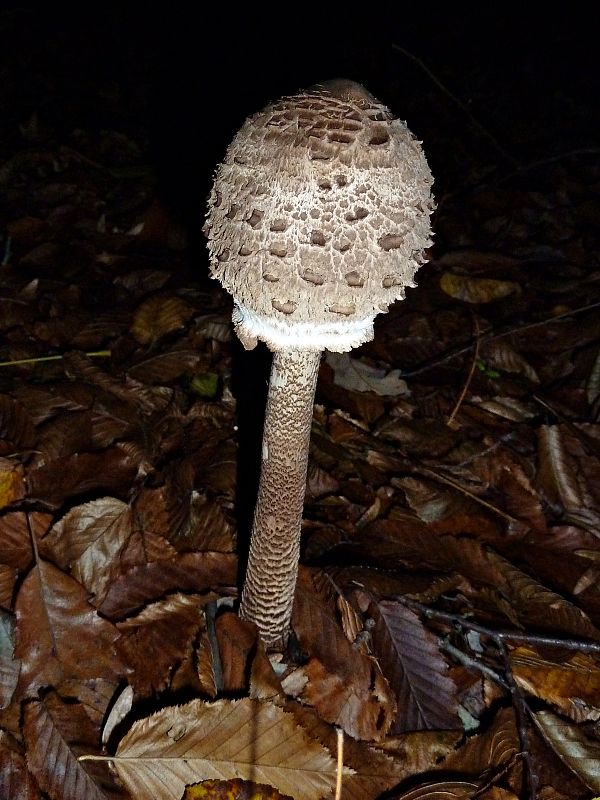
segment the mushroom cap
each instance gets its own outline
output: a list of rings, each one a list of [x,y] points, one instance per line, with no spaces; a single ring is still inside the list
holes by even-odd
[[[358,83],[337,79],[277,101],[246,120],[228,148],[224,161],[217,169],[204,230],[207,236],[212,275],[234,296],[236,332],[246,347],[253,347],[260,338],[273,350],[300,348],[344,352],[372,338],[374,316],[405,295],[405,286],[414,286],[414,274],[424,260],[423,250],[431,245],[432,176],[420,144],[404,124]]]

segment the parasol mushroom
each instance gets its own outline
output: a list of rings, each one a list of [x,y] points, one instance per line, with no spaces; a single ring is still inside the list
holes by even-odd
[[[373,319],[414,285],[414,274],[424,259],[423,251],[431,244],[432,177],[421,147],[405,125],[359,84],[346,80],[334,80],[275,102],[246,120],[232,142],[216,174],[205,225],[212,273],[234,297],[234,328],[244,347],[251,350],[260,339],[274,352],[263,436],[261,475],[240,612],[243,617],[255,623],[265,644],[272,649],[282,645],[288,635],[297,576],[311,424],[317,374],[323,349],[343,353],[373,338]]]

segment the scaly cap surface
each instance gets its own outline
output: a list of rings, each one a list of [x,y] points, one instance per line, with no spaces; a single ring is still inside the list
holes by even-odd
[[[374,316],[404,296],[405,286],[414,286],[415,272],[424,261],[423,252],[431,243],[432,177],[420,144],[400,120],[356,82],[338,80],[324,83],[291,97],[285,97],[248,118],[232,142],[216,174],[204,230],[207,236],[212,275],[233,295],[236,306],[233,317],[238,336],[246,347],[253,347],[259,338],[273,350],[300,348],[344,352],[372,338]]]

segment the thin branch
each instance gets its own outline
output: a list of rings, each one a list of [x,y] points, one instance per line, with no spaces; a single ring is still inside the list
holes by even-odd
[[[428,618],[453,624],[476,631],[491,638],[506,641],[513,641],[528,644],[541,645],[579,651],[600,653],[600,643],[571,638],[555,637],[537,634],[532,634],[511,630],[494,629],[466,618],[460,615],[431,608],[406,596],[396,595],[394,599]]]
[[[503,677],[490,667],[478,660],[470,657],[464,652],[447,641],[441,642],[441,649],[448,654],[457,662],[465,666],[468,670],[480,672],[490,678],[493,682],[498,684],[508,691],[512,691],[510,685],[505,681]]]
[[[475,348],[470,369],[465,383],[454,408],[451,413],[448,419],[447,424],[448,427],[453,427],[455,418],[462,404],[472,380],[475,370],[479,355],[480,335],[479,323],[476,316],[473,316],[475,343]]]
[[[480,497],[467,489],[457,482],[440,474],[440,473],[430,468],[422,466],[417,466],[414,471],[424,475],[428,475],[439,481],[452,487],[472,500],[486,508],[490,511],[506,520],[508,522],[517,525],[523,525],[522,521],[506,513],[496,506]]]
[[[37,357],[4,361],[0,362],[0,367],[27,364],[34,364],[38,363],[62,360],[65,355],[55,355],[51,356]],[[100,350],[102,351],[87,352],[83,354],[89,357],[111,357],[111,350]]]
[[[452,360],[468,352],[477,344],[523,332],[537,327],[541,327],[586,311],[591,310],[600,306],[600,301],[598,301],[539,321],[520,326],[516,326],[501,332],[489,331],[481,335],[477,341],[471,341],[467,344],[463,346],[445,353],[431,360],[423,365],[407,371],[401,371],[399,377],[403,378],[412,377],[426,372],[435,367]]]
[[[344,736],[342,728],[337,728],[337,770],[336,777],[335,800],[341,800],[343,771],[344,763],[343,765],[344,747]]]
[[[525,763],[525,771],[524,782],[527,783],[531,800],[536,800],[537,777],[534,771],[531,756],[529,734],[527,725],[528,719],[528,708],[523,693],[514,678],[509,654],[504,641],[498,636],[494,636],[494,640],[502,658],[506,679],[509,685],[513,704],[515,711],[519,741],[521,746],[522,756]]]

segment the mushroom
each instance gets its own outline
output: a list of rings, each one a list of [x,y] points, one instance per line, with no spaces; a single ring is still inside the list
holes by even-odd
[[[374,317],[403,295],[424,259],[424,249],[431,245],[432,177],[420,144],[404,124],[358,83],[336,79],[282,99],[247,119],[233,140],[215,176],[205,227],[212,275],[233,295],[235,331],[246,349],[252,349],[260,339],[274,352],[263,435],[261,475],[240,610],[241,616],[255,623],[265,644],[273,650],[285,643],[288,635],[297,576],[311,424],[316,382],[322,350],[345,352],[373,338]]]

